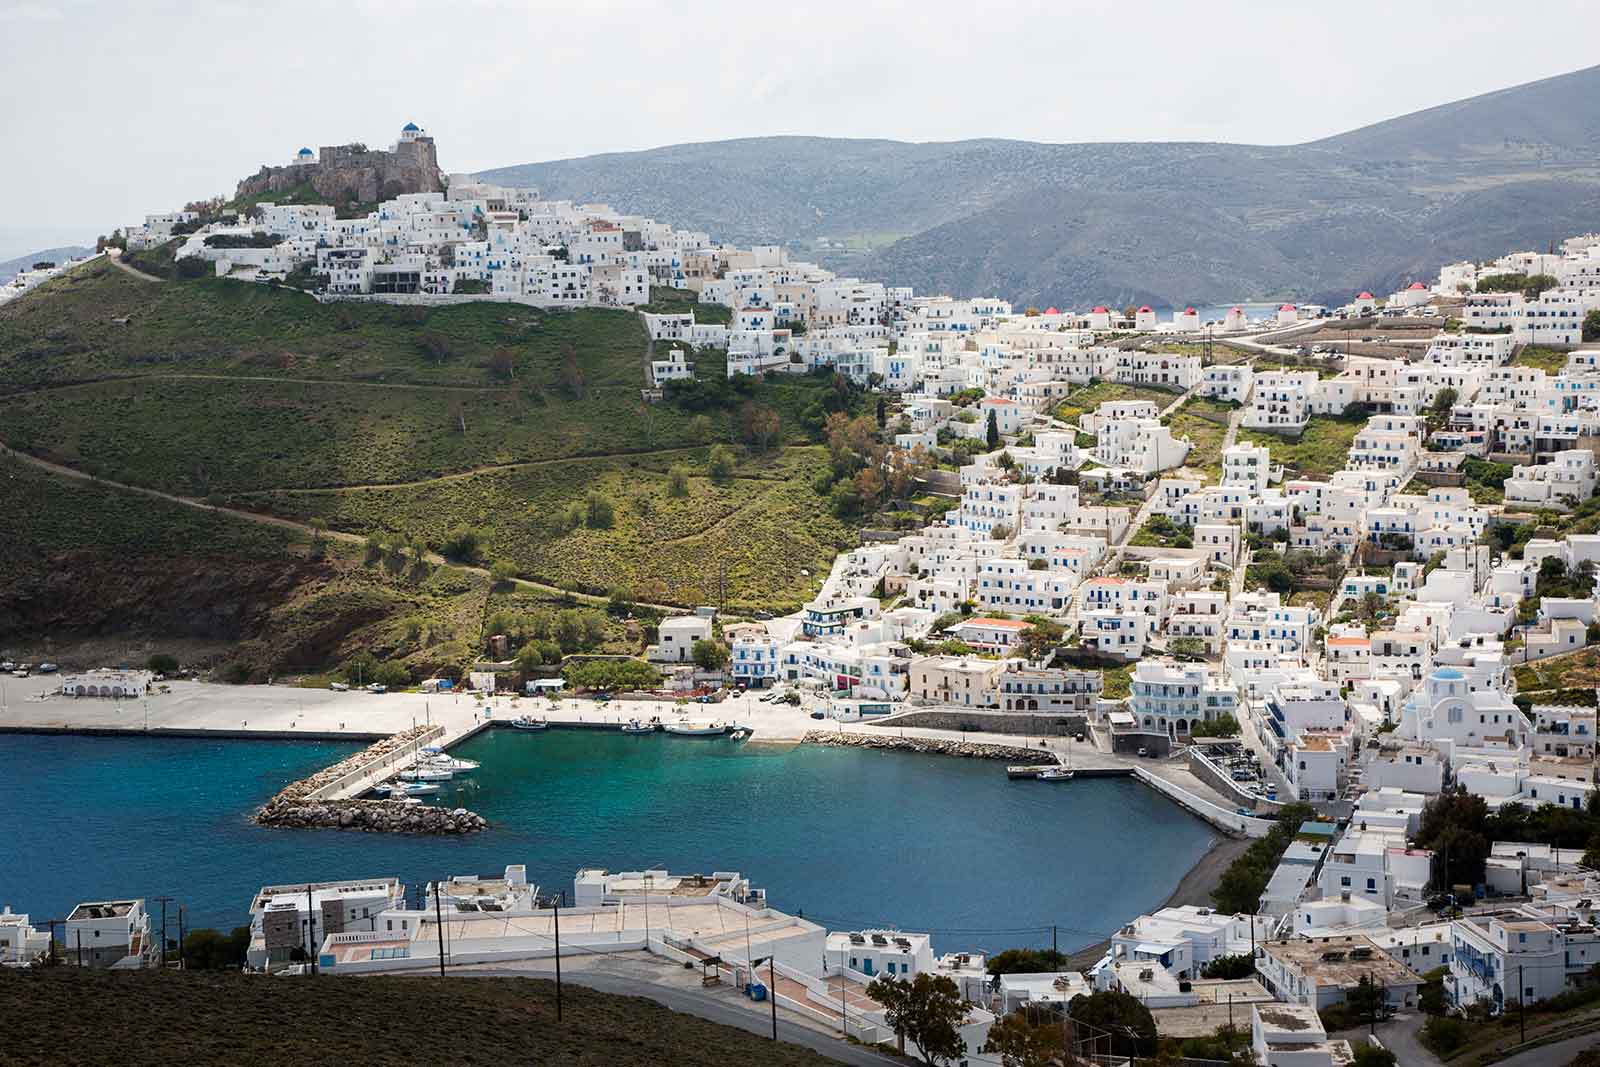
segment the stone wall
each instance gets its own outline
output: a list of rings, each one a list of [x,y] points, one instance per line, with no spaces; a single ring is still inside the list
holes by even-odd
[[[802,739],[802,743],[846,747],[858,747],[970,758],[1045,763],[1059,762],[1052,753],[1016,746],[954,740],[846,733],[823,731],[809,731]]]
[[[914,727],[958,731],[965,728],[991,733],[1031,736],[1070,736],[1087,730],[1086,716],[1081,712],[1071,712],[1042,710],[1035,712],[1009,712],[950,710],[928,710],[901,713],[876,724],[895,727]]]

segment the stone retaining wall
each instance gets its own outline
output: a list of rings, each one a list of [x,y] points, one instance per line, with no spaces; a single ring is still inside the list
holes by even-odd
[[[808,731],[802,739],[802,743],[846,747],[862,747],[875,749],[908,751],[926,754],[1035,763],[1053,763],[1058,761],[1053,753],[1024,747],[955,740],[815,731]]]
[[[450,810],[422,805],[409,805],[397,800],[318,800],[317,794],[375,765],[392,763],[399,756],[413,753],[420,742],[442,732],[439,726],[419,726],[394,734],[329,767],[289,784],[254,813],[253,820],[257,825],[291,828],[331,828],[386,832],[453,834],[476,832],[489,828],[486,819],[465,809]]]
[[[925,711],[907,711],[879,721],[884,726],[925,728],[958,731],[964,726],[985,732],[1031,736],[1070,736],[1087,730],[1087,718],[1084,712],[1047,710],[1010,712],[929,709]]]

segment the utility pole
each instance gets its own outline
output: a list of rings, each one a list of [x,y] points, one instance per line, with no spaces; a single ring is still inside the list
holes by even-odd
[[[556,988],[556,1014],[558,1024],[562,1021],[563,1010],[561,964],[559,937],[559,911],[560,905],[559,900],[554,905],[553,911],[554,919],[555,954]]]
[[[178,952],[179,956],[179,969],[184,971],[186,958],[185,943],[186,936],[185,931],[186,906],[180,904],[178,912],[179,942]]]
[[[47,966],[55,965],[57,961],[55,931],[57,926],[65,924],[66,919],[52,919],[47,921],[50,931],[46,962]],[[81,929],[78,933],[80,945],[81,943]]]
[[[769,958],[769,971],[771,986],[769,993],[769,1000],[771,1004],[772,1038],[775,1042],[778,1040],[777,1027],[776,981],[775,954]]]
[[[1519,1006],[1519,1017],[1520,1039],[1521,1043],[1526,1043],[1526,989],[1523,975],[1524,965],[1518,964],[1519,992],[1518,998]]]
[[[444,935],[442,919],[441,886],[437,881],[433,885],[436,910],[436,925],[438,940],[439,971],[442,979],[445,975]]]
[[[160,965],[164,970],[167,958],[167,905],[173,898],[168,896],[153,898],[162,905],[161,918]]]
[[[309,947],[307,954],[310,965],[308,975],[313,976],[317,973],[317,943],[315,937],[315,929],[316,923],[312,887],[309,883],[306,888],[307,902],[307,940]]]
[[[76,961],[79,968],[83,967],[82,950],[82,932],[80,928],[76,933]]]
[[[1057,927],[1054,923],[1051,928],[1052,932],[1052,956],[1059,956],[1057,938]]]

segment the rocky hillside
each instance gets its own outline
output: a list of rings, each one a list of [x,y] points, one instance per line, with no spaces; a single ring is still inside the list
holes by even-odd
[[[548,197],[601,200],[740,242],[782,242],[832,265],[921,289],[1000,294],[1022,304],[1195,303],[1254,297],[1343,299],[1362,286],[1378,291],[1430,273],[1448,259],[1489,256],[1513,247],[1543,247],[1554,237],[1600,226],[1600,66],[1415,113],[1317,142],[1281,147],[1191,143],[1058,144],[989,140],[921,144],[792,137],[736,140],[522,165],[484,172],[489,180],[536,186]]]

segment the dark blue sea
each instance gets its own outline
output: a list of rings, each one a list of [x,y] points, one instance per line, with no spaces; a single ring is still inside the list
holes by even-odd
[[[245,925],[251,896],[263,884],[394,875],[411,885],[454,874],[497,873],[508,863],[526,863],[531,878],[550,891],[569,887],[579,867],[740,870],[768,889],[771,903],[833,928],[884,925],[934,933],[936,952],[1048,944],[1055,923],[1063,950],[1099,941],[1130,917],[1158,906],[1215,839],[1212,829],[1130,779],[1060,783],[1008,782],[1001,764],[857,749],[774,745],[553,729],[539,734],[497,729],[460,744],[453,754],[483,762],[480,772],[436,801],[471,808],[492,821],[492,831],[466,839],[258,828],[246,821],[250,810],[288,782],[355,751],[355,744],[307,742],[0,735],[0,902],[40,920],[62,917],[80,900],[168,895],[186,906],[191,927]]]

